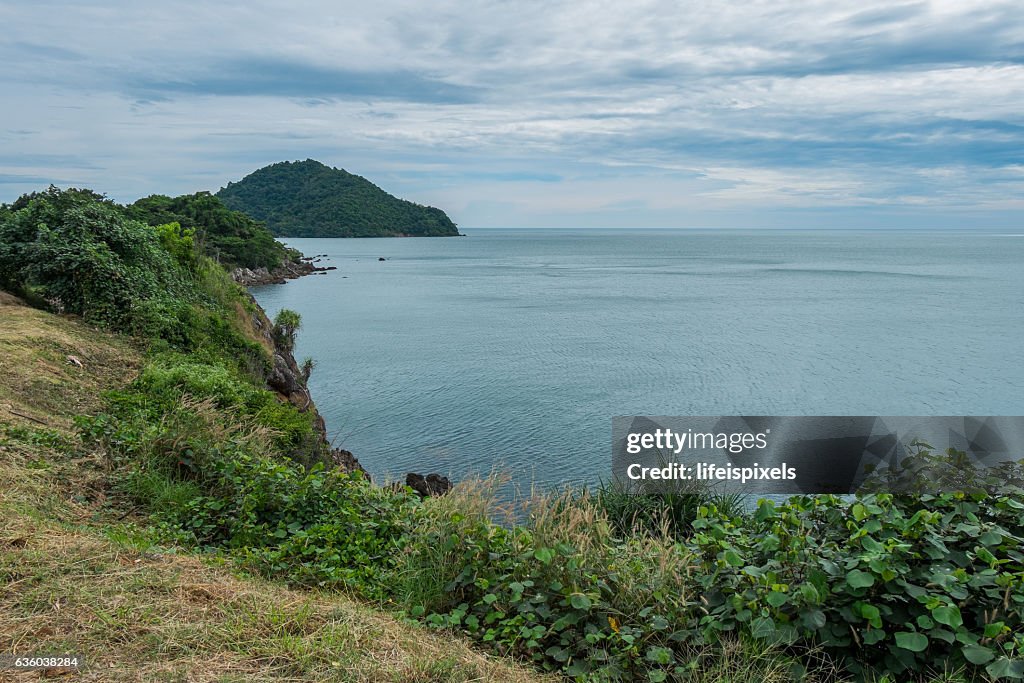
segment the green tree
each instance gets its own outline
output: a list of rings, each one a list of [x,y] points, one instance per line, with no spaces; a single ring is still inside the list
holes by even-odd
[[[271,270],[294,257],[285,246],[275,240],[264,224],[239,211],[230,210],[221,200],[206,191],[172,198],[164,195],[153,195],[143,198],[126,208],[130,216],[155,226],[177,222],[183,231],[190,231],[202,252],[228,267],[265,268]]]
[[[148,299],[181,296],[187,292],[186,274],[161,242],[161,233],[143,223],[127,218],[120,207],[92,191],[75,189],[61,190],[52,185],[48,190],[20,198],[0,218],[0,286],[37,300],[41,299],[58,311],[79,314],[92,322],[125,329],[137,303]],[[185,250],[187,243],[183,241],[178,246]]]
[[[301,315],[290,309],[282,309],[276,316],[274,322],[273,334],[276,342],[282,348],[289,351],[293,350],[295,341],[295,337],[301,325]]]

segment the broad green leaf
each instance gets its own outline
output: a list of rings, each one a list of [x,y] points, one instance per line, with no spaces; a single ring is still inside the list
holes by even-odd
[[[727,564],[735,567],[744,565],[744,559],[735,550],[729,549],[724,552],[724,559]]]
[[[775,622],[769,618],[763,617],[759,617],[751,622],[750,628],[751,630],[751,635],[755,638],[767,638],[773,636],[776,631]]]
[[[984,636],[987,638],[994,638],[1000,635],[1003,631],[1005,627],[1004,622],[994,622],[985,626],[984,631]]]
[[[539,548],[534,551],[534,557],[543,564],[546,565],[550,564],[553,560],[555,556],[554,550],[550,548]]]
[[[581,593],[575,593],[570,596],[570,603],[573,608],[581,610],[589,609],[592,605],[590,598],[586,595]]]
[[[882,625],[880,615],[880,610],[875,606],[868,604],[861,604],[860,611],[861,616],[873,626],[880,629]]]
[[[873,538],[869,536],[866,536],[860,539],[860,541],[863,548],[871,552],[880,552],[884,550],[883,545]]]
[[[846,576],[848,584],[854,588],[866,588],[871,586],[875,583],[875,579],[873,575],[858,569],[853,569]]]
[[[815,609],[807,613],[804,618],[807,624],[816,629],[821,629],[827,623],[827,619],[824,613],[820,610]]]
[[[932,610],[931,614],[936,622],[949,626],[955,629],[961,626],[963,622],[961,614],[959,610],[956,606],[940,606]]]
[[[1007,678],[1013,680],[1021,680],[1024,676],[1024,660],[1019,659],[1013,660],[1001,656],[1000,658],[986,666],[986,672],[994,679]]]
[[[895,637],[897,646],[903,649],[913,652],[922,652],[928,647],[928,638],[923,634],[912,632],[896,632]]]
[[[990,530],[986,532],[979,537],[979,542],[986,546],[998,546],[1002,541],[1002,537],[998,532]]]
[[[979,645],[967,645],[962,648],[962,652],[966,660],[975,665],[982,665],[986,664],[994,659],[995,655],[989,648]]]

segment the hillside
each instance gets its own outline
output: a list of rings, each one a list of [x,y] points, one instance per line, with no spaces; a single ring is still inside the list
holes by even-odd
[[[359,176],[307,159],[306,161],[280,162],[260,169],[220,190],[217,195],[229,208],[243,212],[267,224],[274,235],[296,237],[458,236],[457,227],[443,211],[397,198]]]
[[[130,217],[155,226],[176,222],[184,229],[193,231],[201,250],[225,266],[234,267],[276,269],[286,262],[295,260],[296,255],[274,239],[265,225],[241,212],[229,209],[221,200],[207,192],[175,197],[153,195],[140,199],[125,209]]]
[[[221,559],[188,554],[183,548],[158,542],[134,503],[119,490],[107,454],[83,443],[72,423],[77,414],[92,415],[103,408],[102,392],[123,388],[145,363],[143,353],[126,337],[96,330],[75,317],[59,316],[25,306],[21,301],[0,291],[0,369],[5,379],[0,385],[0,654],[30,650],[36,654],[74,653],[84,657],[84,668],[67,679],[110,683],[126,681],[300,681],[390,682],[415,681],[539,683],[547,679],[506,661],[474,651],[464,640],[428,631],[336,593],[288,589],[279,583],[237,574]],[[0,680],[38,680],[38,673],[0,671]],[[68,361],[73,355],[82,366]]]

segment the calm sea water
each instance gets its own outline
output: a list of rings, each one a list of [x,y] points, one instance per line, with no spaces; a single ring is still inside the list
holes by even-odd
[[[912,415],[1016,415],[1024,412],[1024,236],[944,232],[565,230],[471,230],[466,238],[287,240],[306,254],[329,254],[321,263],[339,269],[277,286],[256,288],[253,293],[271,315],[284,306],[304,316],[296,356],[315,358],[312,392],[338,445],[353,451],[376,478],[401,477],[408,471],[451,473],[455,479],[501,467],[523,486],[591,482],[610,476],[610,418],[615,415],[821,414]]]

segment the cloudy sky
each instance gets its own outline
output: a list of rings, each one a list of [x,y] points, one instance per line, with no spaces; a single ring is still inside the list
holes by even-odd
[[[688,1],[378,0],[374,2],[81,2],[37,0],[0,3],[0,202],[50,183],[91,187],[123,202],[153,193],[173,194],[218,188],[270,162],[311,158],[360,174],[398,196],[440,206],[465,228],[503,226],[550,227],[1016,227],[1024,216],[1024,14],[1019,0],[909,2],[716,0]]]

